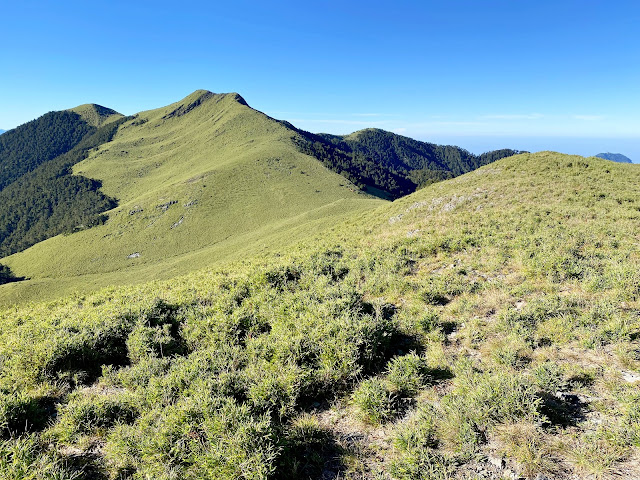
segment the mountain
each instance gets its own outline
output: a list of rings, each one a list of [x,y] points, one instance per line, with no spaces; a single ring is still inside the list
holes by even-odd
[[[77,113],[66,111],[60,112],[50,112],[37,119],[20,126],[5,133],[0,138],[0,191],[20,177],[52,159],[69,151],[83,139],[94,132],[95,128],[90,125]]]
[[[419,141],[379,129],[365,129],[346,136],[323,134],[313,134],[298,130],[302,139],[299,143],[301,150],[312,155],[333,170],[341,174],[369,193],[389,199],[399,198],[429,184],[466,173],[488,163],[521,152],[508,149],[489,152],[478,156],[456,146],[444,146]]]
[[[118,120],[124,118],[123,115],[116,111],[96,104],[84,104],[68,110],[69,112],[73,112],[79,115],[87,123],[95,127],[100,127],[104,125]]]
[[[30,279],[0,293],[0,297],[30,299],[74,289],[171,277],[203,266],[245,256],[246,252],[271,248],[303,237],[357,211],[368,210],[378,204],[373,196],[393,199],[434,181],[450,178],[516,152],[509,149],[476,156],[457,147],[428,144],[380,130],[366,130],[344,137],[311,134],[252,109],[239,94],[216,94],[201,89],[172,105],[127,117],[105,107],[89,103],[63,112],[52,112],[9,133],[0,152],[0,165],[4,165],[4,188],[0,190],[0,254],[17,277]],[[50,143],[36,139],[38,134]]]
[[[0,478],[162,478],[234,479],[329,478],[415,480],[427,478],[638,478],[640,361],[638,357],[640,261],[637,246],[640,170],[632,166],[548,151],[507,157],[458,177],[433,184],[393,202],[371,201],[367,208],[355,209],[325,229],[235,262],[163,281],[75,294],[59,299],[0,310]],[[122,191],[123,206],[140,188],[133,181],[155,188],[152,208],[160,195],[180,202],[168,206],[164,216],[183,206],[183,198],[163,193],[187,176],[198,150],[180,133],[195,128],[196,140],[223,164],[199,183],[211,184],[224,164],[233,170],[209,193],[230,196],[239,177],[251,175],[228,155],[236,151],[255,166],[251,153],[274,152],[273,133],[290,139],[290,132],[225,96],[210,98],[180,117],[170,112],[185,112],[198,98],[144,114],[124,125],[114,139],[75,167],[82,171],[115,170],[112,182],[104,181],[106,192]],[[297,170],[272,168],[259,178],[267,185],[274,177],[290,187],[304,182]],[[118,230],[107,231],[110,223],[69,236],[85,238],[91,231],[127,235],[130,206],[114,217]],[[166,150],[188,148],[176,167],[167,171]],[[133,167],[130,185],[118,186],[126,168],[116,169],[118,157]],[[299,154],[292,143],[287,162],[307,160],[307,170],[317,161]],[[208,127],[199,132],[188,116],[201,115]],[[238,147],[238,128],[250,147]],[[299,195],[317,196],[314,185]],[[145,135],[133,135],[137,119]],[[1,286],[10,290],[21,282]]]
[[[625,156],[621,154],[617,153],[600,153],[594,156],[600,158],[621,163],[633,163],[632,160]]]
[[[124,119],[120,114],[96,105],[85,105],[69,111],[51,113],[9,132],[0,144],[0,163],[2,167],[0,195],[0,256],[12,254],[60,233],[68,233],[103,222],[105,218],[102,213],[116,206],[116,200],[106,197],[100,190],[101,182],[72,174],[71,167],[88,156],[89,151],[110,140]],[[65,142],[63,135],[70,133],[69,139]]]
[[[7,131],[5,130],[0,129],[0,135],[5,132]]]
[[[88,134],[111,129],[113,139],[82,150],[88,157],[78,163],[64,161],[75,178],[91,179],[99,185],[100,202],[94,197],[93,206],[115,201],[118,205],[89,223],[93,228],[51,238],[1,260],[17,275],[31,280],[12,284],[3,290],[1,297],[33,299],[79,288],[86,289],[113,284],[137,282],[143,279],[166,278],[231,259],[241,258],[251,252],[286,244],[332,224],[347,215],[368,210],[379,204],[380,200],[364,195],[345,178],[330,171],[315,159],[302,153],[292,139],[297,134],[286,126],[249,107],[239,94],[216,94],[206,91],[197,91],[184,99],[169,106],[114,120],[112,110],[105,109],[107,121],[94,121]],[[91,120],[96,109],[81,107],[63,115]],[[86,220],[78,220],[77,226],[88,227]],[[38,176],[48,180],[50,174]]]

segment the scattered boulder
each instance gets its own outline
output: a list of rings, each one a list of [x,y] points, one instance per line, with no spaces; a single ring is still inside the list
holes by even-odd
[[[172,200],[170,201],[156,206],[157,210],[158,209],[165,211],[171,206],[178,203],[178,201],[176,200]]]
[[[622,376],[625,381],[629,383],[635,383],[640,382],[640,374],[635,373],[626,371],[622,371]]]

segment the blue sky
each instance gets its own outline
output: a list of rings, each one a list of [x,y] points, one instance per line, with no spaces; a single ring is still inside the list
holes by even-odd
[[[49,111],[72,107],[84,103],[98,103],[128,114],[174,102],[199,87],[217,92],[239,91],[253,107],[313,132],[347,133],[370,126],[390,130],[423,140],[456,143],[473,151],[505,146],[530,150],[553,149],[587,155],[610,149],[640,160],[640,4],[635,1],[526,1],[514,0],[355,2],[319,1],[150,2],[24,1],[3,3],[0,26],[0,128],[8,129]]]

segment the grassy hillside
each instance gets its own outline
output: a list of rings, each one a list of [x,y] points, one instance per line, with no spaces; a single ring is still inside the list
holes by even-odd
[[[119,288],[3,311],[0,337],[0,478],[172,479],[279,478],[413,479],[478,478],[638,478],[640,474],[640,338],[639,169],[602,160],[544,152],[510,157],[457,178],[432,185],[398,201],[356,216],[301,244],[280,249],[280,254],[158,283]]]
[[[94,127],[100,127],[104,125],[118,120],[123,118],[123,115],[116,111],[100,105],[94,104],[84,104],[68,110],[69,112],[73,112],[79,115],[85,122]]]
[[[373,208],[380,202],[360,193],[346,179],[330,171],[314,159],[299,152],[292,140],[294,133],[289,128],[250,108],[238,94],[217,95],[204,91],[199,91],[167,107],[141,113],[121,124],[112,141],[99,147],[73,169],[75,174],[101,181],[103,194],[118,201],[118,207],[108,212],[108,221],[102,225],[70,235],[52,238],[2,260],[17,275],[31,280],[12,284],[0,291],[0,304],[47,298],[78,289],[85,291],[112,284],[124,284],[174,276],[231,259],[239,259],[254,252],[290,243],[352,214]]]

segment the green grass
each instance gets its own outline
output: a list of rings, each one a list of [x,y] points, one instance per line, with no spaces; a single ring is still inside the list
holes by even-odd
[[[84,104],[68,110],[78,114],[90,125],[97,127],[113,122],[123,117],[123,115],[111,109],[95,104]]]
[[[343,177],[331,172],[314,159],[300,153],[291,141],[292,131],[261,113],[249,108],[235,94],[214,95],[198,91],[181,101],[164,108],[141,113],[121,126],[114,140],[103,146],[74,168],[74,173],[103,181],[102,191],[119,202],[106,224],[85,231],[50,239],[2,260],[16,275],[31,279],[0,292],[0,305],[49,298],[75,291],[87,291],[113,284],[125,284],[171,277],[293,243],[353,215],[384,203],[359,193]],[[180,116],[170,116],[171,112],[199,102],[198,106]],[[94,105],[80,110],[95,113]],[[138,252],[140,257],[128,258]]]
[[[463,478],[481,469],[496,470],[488,458],[504,458],[506,468],[528,479],[540,474],[562,479],[590,476],[604,478],[619,471],[631,478],[639,475],[634,460],[640,452],[638,384],[629,379],[640,373],[639,338],[640,259],[637,229],[640,214],[639,169],[602,160],[543,152],[504,159],[458,178],[431,186],[395,202],[344,216],[344,220],[295,243],[294,236],[275,253],[263,254],[167,280],[72,295],[52,302],[9,307],[0,313],[0,392],[6,406],[0,411],[5,471],[61,472],[88,478],[286,478],[292,475],[318,477],[325,468],[347,478]]]

